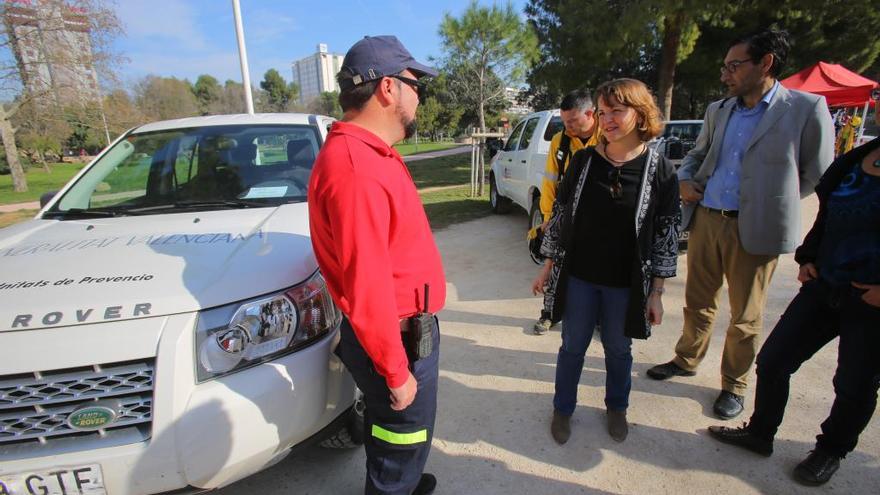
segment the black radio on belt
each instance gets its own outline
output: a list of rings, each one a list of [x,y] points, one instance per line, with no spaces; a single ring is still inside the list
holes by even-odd
[[[408,318],[409,323],[408,330],[404,335],[404,340],[408,354],[412,361],[425,358],[431,355],[433,348],[433,334],[437,327],[434,315],[428,312],[429,304],[429,285],[425,283],[424,290],[424,302],[423,311]]]

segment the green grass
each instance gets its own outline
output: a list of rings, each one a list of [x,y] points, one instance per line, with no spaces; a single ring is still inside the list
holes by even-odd
[[[418,189],[433,187],[466,184],[470,184],[470,153],[463,153],[454,155],[415,161],[406,164]]]
[[[17,193],[13,191],[11,175],[0,175],[0,204],[8,204],[37,201],[42,194],[49,191],[57,191],[85,165],[81,163],[58,163],[49,165],[51,172],[47,173],[39,166],[32,167],[26,171],[28,191],[21,193]]]
[[[394,148],[403,156],[440,150],[461,146],[461,144],[448,142],[443,143],[435,142],[422,142],[417,145],[414,143],[395,144]]]
[[[470,184],[459,187],[427,192],[420,194],[430,224],[433,229],[440,229],[450,225],[475,219],[490,215],[491,211],[487,194],[481,197],[470,197]]]

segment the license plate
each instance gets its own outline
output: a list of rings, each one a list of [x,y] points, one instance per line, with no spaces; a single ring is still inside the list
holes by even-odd
[[[100,466],[98,464],[73,467],[60,467],[47,470],[22,473],[0,474],[0,495],[106,495]]]

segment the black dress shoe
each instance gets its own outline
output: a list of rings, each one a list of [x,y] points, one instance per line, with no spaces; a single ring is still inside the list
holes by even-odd
[[[725,390],[722,390],[715,402],[713,408],[714,411],[717,416],[722,419],[732,419],[739,415],[743,410],[744,397]]]
[[[737,428],[733,428],[722,426],[710,426],[708,429],[710,436],[722,442],[740,447],[746,449],[763,456],[769,457],[773,452],[773,443],[752,433],[745,424],[741,427]]]
[[[674,376],[694,376],[696,372],[686,370],[680,367],[672,361],[666,363],[654,366],[647,371],[647,375],[651,378],[657,380],[665,380]]]
[[[431,495],[435,490],[437,483],[436,477],[432,474],[428,473],[423,473],[418,484],[412,493],[414,495]]]
[[[799,483],[810,486],[818,486],[826,483],[838,469],[840,464],[840,458],[822,450],[817,449],[810,452],[809,456],[803,461],[797,465],[794,471],[794,477]]]

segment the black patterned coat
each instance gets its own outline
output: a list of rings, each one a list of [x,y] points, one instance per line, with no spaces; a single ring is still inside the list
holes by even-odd
[[[677,177],[673,165],[658,153],[655,146],[651,146],[642,175],[633,227],[633,231],[637,238],[637,255],[633,261],[631,282],[624,335],[631,338],[646,339],[652,334],[645,310],[652,278],[670,278],[676,275],[681,212]],[[559,189],[541,249],[543,254],[554,260],[553,272],[558,271],[558,277],[551,277],[549,291],[553,298],[551,318],[555,323],[563,317],[568,271],[566,261],[579,254],[571,251],[574,217],[588,174],[591,159],[596,151],[592,146],[579,151],[574,155]],[[597,232],[595,236],[596,242],[603,242],[603,233]]]

